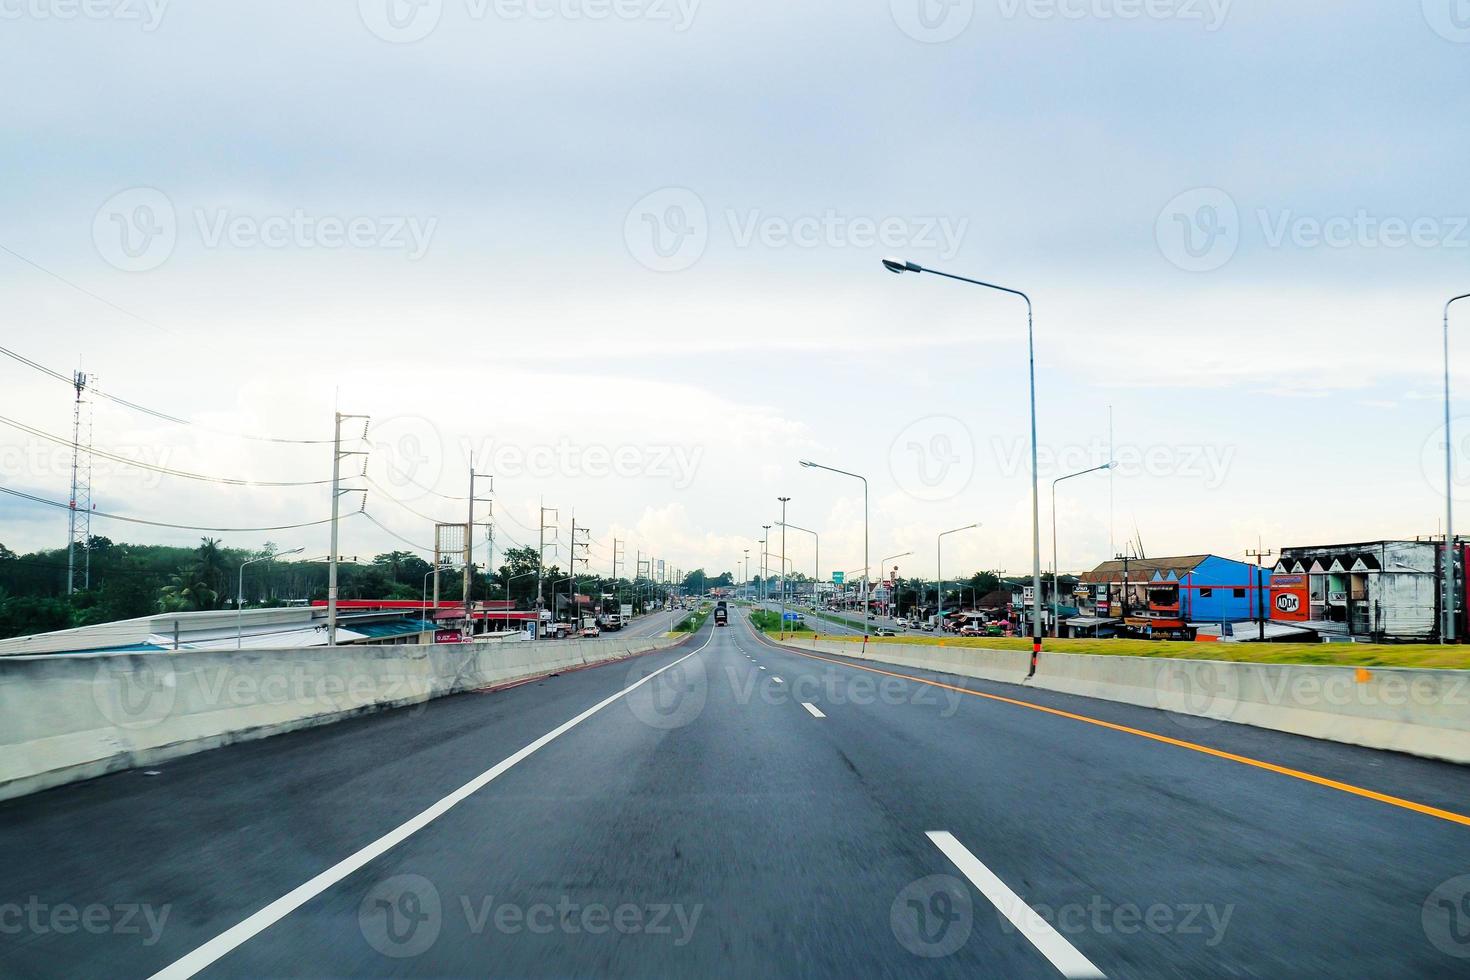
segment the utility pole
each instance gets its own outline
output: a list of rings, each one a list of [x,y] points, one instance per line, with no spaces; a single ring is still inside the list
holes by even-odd
[[[1265,642],[1265,620],[1264,597],[1262,593],[1261,576],[1258,571],[1253,586],[1257,594],[1257,616],[1259,631],[1259,638],[1260,642]],[[1248,558],[1256,559],[1256,564],[1262,568],[1264,567],[1264,559],[1274,555],[1274,551],[1264,549],[1258,537],[1258,548],[1253,550],[1247,550],[1246,554]]]
[[[350,419],[363,419],[365,440],[368,415],[351,415],[334,412],[334,442],[332,477],[332,493],[328,602],[328,646],[336,646],[337,614],[338,600],[339,528],[340,497],[345,491],[340,489],[341,461],[345,456],[366,455],[365,451],[344,452],[341,448],[342,421]]]
[[[474,575],[473,552],[473,538],[475,526],[476,480],[477,476],[491,479],[486,475],[476,473],[472,454],[469,460],[469,479],[468,512],[463,559],[464,563],[463,584],[463,604],[470,637],[474,635],[474,624],[472,606],[472,596]],[[483,502],[489,503],[491,499],[485,498]],[[493,493],[493,482],[491,488]]]
[[[573,512],[569,550],[569,574],[572,580],[571,585],[572,591],[571,596],[574,618],[574,628],[580,628],[580,603],[576,567],[579,560],[584,565],[584,571],[589,569],[590,559],[586,557],[578,558],[578,549],[581,548],[585,551],[590,551],[590,528],[579,528],[575,521],[575,517]],[[584,542],[579,542],[578,537],[579,532],[588,539]]]
[[[559,519],[557,509],[544,507],[544,497],[539,510],[538,529],[538,559],[536,600],[535,605],[537,637],[541,637],[541,614],[544,603],[543,590],[544,568],[545,532],[548,528],[555,530],[556,524],[548,525],[545,518],[548,512],[552,514],[554,519]]]
[[[1128,574],[1129,561],[1133,560],[1132,547],[1130,542],[1130,550],[1115,555],[1115,560],[1123,561],[1123,582],[1120,606],[1121,610],[1120,619],[1126,628],[1126,620],[1128,612],[1128,587],[1129,583]]]

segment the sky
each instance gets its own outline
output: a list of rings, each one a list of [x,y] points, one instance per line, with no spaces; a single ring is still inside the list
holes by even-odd
[[[206,476],[308,487],[230,486],[93,460],[97,512],[172,524],[251,528],[323,521],[330,514],[331,445],[262,441],[330,439],[334,410],[347,414],[344,471],[369,492],[344,496],[341,550],[356,556],[432,545],[431,521],[464,521],[471,460],[494,484],[475,519],[494,523],[495,549],[536,543],[540,507],[550,507],[547,560],[566,566],[571,520],[591,530],[587,569],[608,574],[615,551],[685,569],[758,571],[762,526],[788,516],[786,552],[797,571],[859,571],[865,564],[862,483],[798,464],[805,458],[868,477],[868,564],[932,577],[940,531],[980,523],[943,541],[944,574],[1030,571],[1032,552],[1026,305],[1015,296],[932,276],[885,273],[883,255],[1025,291],[1034,303],[1042,565],[1052,566],[1052,480],[1115,460],[1117,468],[1057,484],[1056,555],[1062,571],[1089,569],[1137,540],[1151,557],[1431,535],[1444,524],[1441,316],[1446,299],[1469,291],[1470,19],[1456,0],[816,0],[379,0],[191,5],[158,0],[1,0],[0,275],[6,348],[64,374],[82,368],[100,391],[190,422],[180,425],[94,398],[92,445],[121,457]],[[70,388],[16,361],[0,360],[0,485],[57,502],[69,499],[70,452],[11,423],[70,439]],[[0,542],[17,551],[65,544],[66,511],[0,495]],[[213,534],[232,546],[328,549],[322,526]],[[117,540],[194,544],[202,532],[95,519],[93,530]],[[1456,399],[1456,453],[1470,451],[1468,402]],[[1453,383],[1470,398],[1470,352],[1452,355]],[[1470,467],[1453,495],[1470,501]]]

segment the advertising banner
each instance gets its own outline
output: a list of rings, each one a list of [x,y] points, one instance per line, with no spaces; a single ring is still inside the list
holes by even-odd
[[[1271,594],[1271,605],[1270,616],[1272,620],[1288,622],[1304,622],[1310,620],[1310,608],[1308,576],[1301,574],[1274,574],[1271,578],[1270,588]]]

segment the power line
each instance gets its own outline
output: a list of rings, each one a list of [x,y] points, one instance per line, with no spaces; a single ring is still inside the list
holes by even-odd
[[[167,334],[178,336],[177,332],[161,326],[110,301],[101,296],[58,274],[0,243],[0,249],[50,277],[129,318]]]
[[[280,531],[319,526],[332,523],[330,518],[316,521],[285,525],[262,527],[213,527],[177,524],[111,514],[93,510],[92,517],[150,526],[184,530],[222,533]],[[50,500],[6,487],[0,486],[0,492],[41,504],[68,510],[72,509],[68,504]]]
[[[141,469],[170,476],[227,485],[280,488],[287,487],[318,486],[330,483],[330,479],[309,481],[262,481],[213,476],[159,466],[88,446],[80,446],[76,441],[52,434],[1,415],[0,422],[27,433],[94,456],[98,456]]]
[[[218,429],[145,406],[95,388],[90,389],[94,396],[102,398],[129,409],[169,423],[192,427],[216,434],[247,440],[281,444],[322,445],[333,443],[333,439],[304,439],[261,436]],[[73,385],[73,380],[67,376],[5,347],[0,347],[0,353],[22,364],[69,385]],[[0,249],[9,250],[0,245]]]

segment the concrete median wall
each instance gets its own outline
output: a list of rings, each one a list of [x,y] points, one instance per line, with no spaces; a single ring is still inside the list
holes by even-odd
[[[279,650],[195,651],[0,658],[0,800],[239,741],[327,723],[368,712],[416,704],[455,693],[493,688],[556,672],[611,662],[679,644],[679,639],[612,636],[595,640],[424,645],[360,645]]]
[[[1118,656],[1042,653],[1034,676],[1028,680],[1029,652],[897,643],[858,643],[804,638],[785,641],[796,649],[996,681],[1174,712],[1183,738],[1221,722],[1244,724],[1310,737],[1470,764],[1470,671],[1458,670],[1263,664]]]

